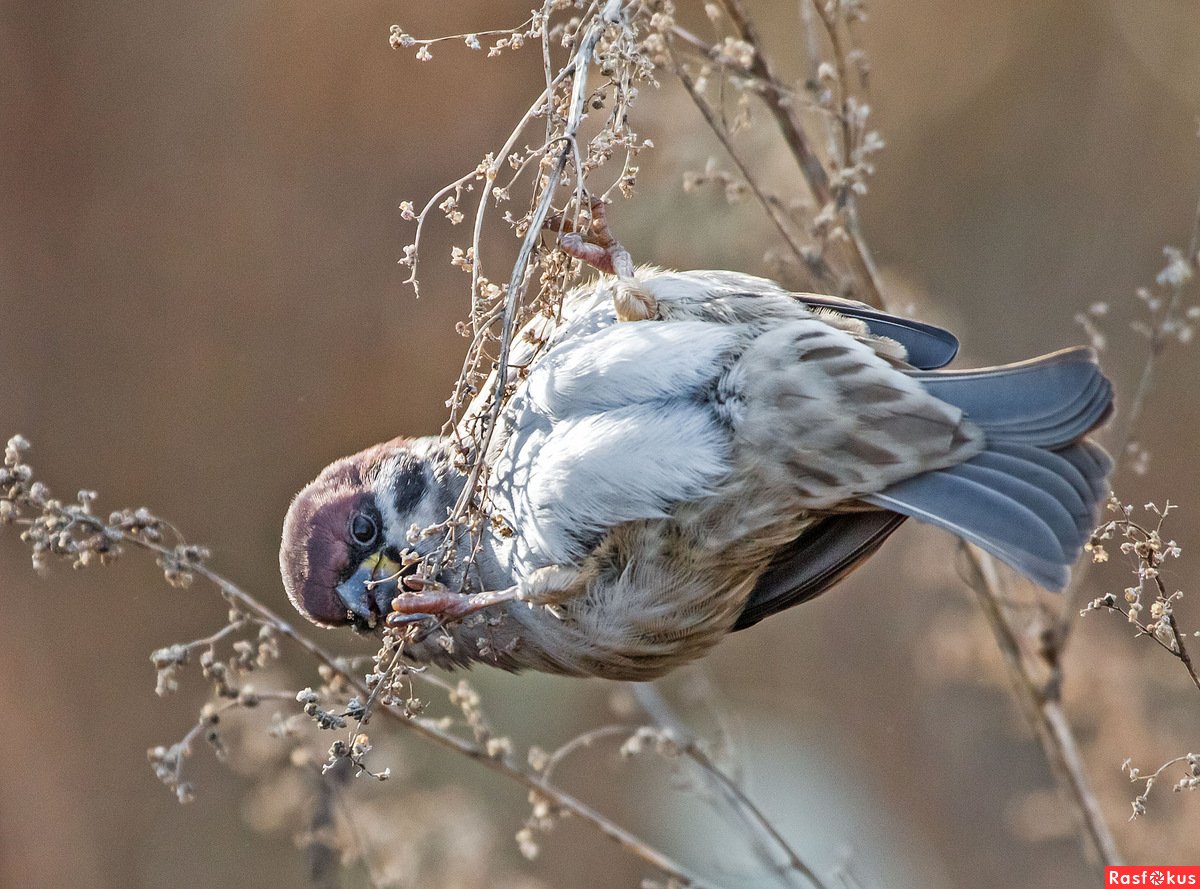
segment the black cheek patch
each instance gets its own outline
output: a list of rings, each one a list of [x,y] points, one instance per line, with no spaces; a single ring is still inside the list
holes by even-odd
[[[395,508],[400,517],[406,517],[415,509],[425,495],[427,484],[423,462],[409,457],[400,464],[395,479],[393,495]]]

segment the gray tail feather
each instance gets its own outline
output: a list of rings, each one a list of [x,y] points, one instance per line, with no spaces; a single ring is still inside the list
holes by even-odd
[[[988,442],[1013,442],[1055,449],[1075,442],[1106,419],[1112,407],[1112,386],[1098,367],[1093,349],[1081,347],[1066,350],[1015,364],[977,370],[952,372],[920,371],[911,374],[934,396],[958,407],[986,433]]]
[[[1082,437],[1106,419],[1112,409],[1112,387],[1097,366],[1091,349],[1073,349],[1014,365],[967,372],[913,374],[937,397],[958,407],[985,433],[986,449],[970,461],[904,481],[865,499],[874,505],[940,526],[983,548],[1038,583],[1059,590],[1068,582],[1070,568],[1096,525],[1099,501],[1105,496],[1111,460],[1100,447]]]

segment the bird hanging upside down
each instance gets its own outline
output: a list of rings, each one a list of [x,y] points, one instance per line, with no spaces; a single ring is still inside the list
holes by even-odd
[[[490,524],[477,542],[462,536],[455,568],[422,585],[405,577],[413,555],[428,556],[442,544],[441,534],[410,542],[408,530],[442,523],[466,484],[447,438],[394,439],[332,463],[294,499],[285,522],[280,560],[285,587],[297,609],[316,624],[369,629],[429,621],[440,629],[406,642],[406,657],[449,666],[483,662],[506,668],[644,681],[700,657],[725,635],[822,593],[860,564],[909,516],[943,528],[990,552],[1039,585],[1061,590],[1095,523],[1112,461],[1086,436],[1110,415],[1113,391],[1088,348],[1069,349],[1008,366],[944,372],[958,345],[949,332],[837,298],[786,292],[768,280],[725,271],[672,272],[643,268],[601,278],[568,294],[556,325],[502,412],[486,458],[490,500],[511,531]],[[530,360],[518,335],[511,367]]]

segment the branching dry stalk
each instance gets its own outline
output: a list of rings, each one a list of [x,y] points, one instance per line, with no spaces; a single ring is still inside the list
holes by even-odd
[[[1144,511],[1155,518],[1143,524],[1132,518],[1134,507],[1112,496],[1106,507],[1118,517],[1100,525],[1088,546],[1096,563],[1109,562],[1108,541],[1119,539],[1119,551],[1132,560],[1132,570],[1137,582],[1125,588],[1121,597],[1108,593],[1094,599],[1080,613],[1081,617],[1100,611],[1121,614],[1137,631],[1135,636],[1147,638],[1182,664],[1193,686],[1200,692],[1200,679],[1186,643],[1187,632],[1181,629],[1176,619],[1175,606],[1184,594],[1179,590],[1169,593],[1160,572],[1166,559],[1179,559],[1182,550],[1174,540],[1164,538],[1163,527],[1174,506],[1168,502],[1161,509],[1152,503],[1145,504]],[[1139,768],[1132,766],[1132,756],[1121,765],[1132,783],[1142,783],[1142,790],[1133,798],[1131,820],[1147,813],[1147,799],[1158,778],[1170,767],[1186,763],[1186,773],[1172,786],[1175,792],[1200,789],[1200,754],[1190,753],[1169,760],[1149,775],[1142,775]],[[1151,593],[1149,621],[1141,617]],[[1189,635],[1200,639],[1200,631],[1194,631]]]
[[[468,456],[470,466],[462,495],[447,520],[450,526],[467,516],[472,504],[478,500],[481,474],[486,464],[486,458],[499,416],[505,402],[505,391],[509,384],[509,358],[513,339],[521,319],[518,311],[527,290],[530,263],[551,209],[556,190],[571,159],[577,156],[577,141],[587,97],[587,76],[592,56],[605,28],[619,25],[622,9],[621,0],[608,0],[603,9],[590,24],[571,63],[564,71],[571,81],[570,103],[564,127],[557,139],[562,145],[551,159],[551,171],[539,185],[540,193],[535,207],[526,224],[527,229],[509,280],[500,324],[499,349],[492,391],[487,393],[488,405],[478,438]],[[581,164],[576,166],[576,177],[581,184],[584,174]],[[451,552],[453,536],[443,552]],[[475,265],[480,266],[479,252],[476,248]]]
[[[767,195],[733,142],[729,134],[714,110],[697,88],[696,84],[683,65],[676,62],[674,73],[732,160],[749,188],[784,240],[796,261],[806,266],[818,280],[833,283],[833,274],[819,253],[810,249],[806,249],[799,243],[791,230],[791,226],[778,201]]]
[[[1159,778],[1169,769],[1177,765],[1186,767],[1183,774],[1172,787],[1175,792],[1200,789],[1200,753],[1188,753],[1165,762],[1149,775],[1142,775],[1139,769],[1132,765],[1132,759],[1126,759],[1122,764],[1122,770],[1126,772],[1131,783],[1142,783],[1142,789],[1132,802],[1132,813],[1129,820],[1133,820],[1147,812],[1146,804],[1149,794]]]
[[[1200,203],[1198,201],[1186,252],[1172,247],[1163,248],[1168,263],[1156,278],[1157,293],[1146,288],[1138,289],[1137,296],[1144,306],[1149,317],[1132,325],[1133,330],[1146,338],[1147,354],[1138,383],[1116,440],[1117,454],[1126,455],[1136,433],[1142,412],[1154,387],[1159,359],[1166,347],[1173,342],[1189,343],[1193,335],[1192,321],[1200,317],[1200,307],[1183,305],[1187,290],[1200,272]]]
[[[794,103],[778,90],[764,90],[762,96],[802,173],[811,193],[819,208],[817,220],[840,235],[829,242],[844,267],[847,294],[878,308],[885,308],[886,304],[875,265],[865,241],[860,233],[853,201],[855,177],[849,175],[852,152],[852,130],[857,124],[849,114],[849,86],[845,78],[846,58],[838,35],[840,26],[821,0],[812,0],[832,38],[835,69],[844,71],[837,87],[843,98],[839,124],[843,131],[842,147],[844,154],[833,177],[826,168]],[[739,38],[752,49],[753,56],[749,69],[754,76],[769,84],[779,82],[753,18],[742,0],[721,0],[721,5],[730,19]],[[849,18],[858,17],[860,4],[842,1],[831,5]]]
[[[1105,542],[1119,535],[1121,552],[1133,557],[1137,584],[1125,588],[1121,597],[1109,593],[1093,599],[1078,615],[1104,610],[1122,614],[1138,629],[1137,636],[1149,638],[1182,664],[1193,686],[1200,690],[1200,679],[1175,616],[1175,604],[1183,595],[1182,591],[1168,592],[1159,570],[1165,559],[1179,557],[1180,549],[1173,540],[1163,540],[1161,527],[1174,505],[1167,502],[1161,510],[1151,502],[1144,509],[1156,517],[1151,527],[1132,520],[1133,507],[1112,495],[1106,507],[1119,518],[1101,524],[1088,546],[1095,564],[1109,561]],[[1200,306],[1186,304],[1186,298],[1200,272],[1200,204],[1198,200],[1186,251],[1168,245],[1163,250],[1167,263],[1157,275],[1153,287],[1138,288],[1136,295],[1146,315],[1130,327],[1147,341],[1146,355],[1136,390],[1114,440],[1119,462],[1128,463],[1135,474],[1145,474],[1150,454],[1136,439],[1143,410],[1152,394],[1160,357],[1170,343],[1185,344],[1192,342],[1195,322],[1200,316]],[[1189,770],[1173,787],[1174,791],[1200,789],[1200,759],[1192,753],[1170,760],[1148,776],[1142,776],[1129,757],[1122,766],[1132,783],[1142,783],[1142,790],[1132,801],[1132,819],[1146,813],[1146,801],[1158,777],[1171,765],[1186,761]],[[1055,634],[1050,636],[1056,658],[1060,658],[1070,635],[1084,570],[1078,571],[1075,583],[1066,591]],[[1098,322],[1108,313],[1108,303],[1099,301],[1077,316],[1098,351],[1103,351],[1108,341]],[[1154,590],[1149,624],[1141,618],[1148,581]]]
[[[1015,623],[1003,605],[1008,598],[999,585],[999,576],[992,558],[971,546],[964,546],[972,567],[972,584],[1005,657],[1020,706],[1036,733],[1066,798],[1070,801],[1089,847],[1105,865],[1120,863],[1119,852],[1087,779],[1073,733],[1060,706],[1061,662],[1072,621],[1079,581],[1064,593],[1063,614],[1056,623],[1045,622],[1031,633],[1039,639],[1039,651],[1028,652]],[[1173,541],[1162,541],[1158,531],[1171,505],[1158,513],[1158,525],[1151,530],[1129,519],[1130,508],[1113,498],[1108,509],[1119,512],[1123,518],[1102,525],[1089,547],[1096,562],[1108,559],[1101,543],[1118,531],[1127,539],[1122,548],[1137,555],[1139,584],[1126,590],[1126,609],[1111,594],[1094,600],[1085,612],[1105,608],[1123,613],[1144,634],[1181,661],[1194,685],[1200,690],[1200,681],[1174,617],[1172,603],[1178,594],[1168,594],[1157,571],[1163,559],[1179,553]],[[1187,254],[1167,248],[1168,264],[1156,281],[1167,292],[1166,297],[1138,292],[1151,317],[1139,328],[1148,341],[1147,356],[1136,392],[1118,438],[1118,456],[1124,456],[1143,407],[1151,391],[1157,359],[1170,340],[1190,340],[1189,309],[1183,306],[1184,287],[1193,279],[1200,256],[1200,212],[1198,208]],[[1152,609],[1153,627],[1139,621],[1142,585],[1152,580],[1158,595]],[[1152,779],[1133,803],[1135,815],[1144,812],[1145,797],[1153,783]]]
[[[458,327],[469,343],[460,375],[449,401],[450,415],[443,431],[456,444],[456,466],[467,477],[462,493],[444,521],[432,528],[415,529],[422,536],[443,534],[443,545],[423,573],[434,577],[454,563],[463,533],[478,538],[478,530],[489,522],[503,524],[503,518],[491,515],[487,492],[487,456],[496,422],[524,367],[510,367],[514,337],[523,324],[540,312],[551,325],[565,292],[578,275],[578,265],[554,247],[543,247],[543,229],[548,219],[569,221],[572,229],[586,230],[594,200],[606,200],[614,190],[630,195],[638,172],[634,157],[652,144],[631,130],[629,113],[642,83],[653,84],[654,67],[646,53],[670,19],[655,10],[662,4],[625,0],[582,3],[546,0],[526,21],[512,30],[429,39],[416,38],[393,25],[391,41],[395,48],[416,48],[419,61],[431,59],[430,47],[446,40],[463,40],[469,48],[482,49],[480,37],[499,37],[487,52],[490,57],[537,41],[541,48],[545,85],[498,150],[486,155],[475,168],[437,192],[419,212],[407,200],[400,205],[405,218],[417,223],[413,242],[405,248],[401,263],[411,268],[407,282],[419,293],[418,267],[424,228],[436,209],[454,226],[465,222],[464,194],[478,190],[470,246],[453,248],[451,263],[471,275],[472,306],[469,320]],[[527,187],[528,209],[520,216],[505,212],[503,221],[521,241],[503,288],[484,275],[484,230],[490,207],[511,203],[524,175],[533,178]],[[621,173],[601,188],[591,185],[598,171],[617,155],[622,157]],[[540,119],[543,124],[538,147],[517,147]],[[595,132],[585,136],[586,120],[608,110]],[[570,54],[556,71],[553,59],[557,43]],[[600,72],[600,85],[589,88],[589,75]],[[537,292],[530,298],[530,284],[536,272],[539,276]],[[500,181],[505,166],[515,172],[508,181]]]
[[[108,522],[90,512],[95,495],[85,490],[75,504],[55,500],[42,482],[37,482],[24,458],[29,444],[18,436],[8,442],[5,471],[0,480],[0,522],[22,528],[22,538],[32,547],[35,566],[46,569],[50,558],[69,561],[78,568],[114,560],[126,546],[153,553],[172,584],[187,586],[198,576],[213,585],[236,612],[235,620],[270,628],[274,636],[288,640],[321,668],[326,683],[337,682],[362,701],[372,690],[347,661],[308,639],[262,602],[204,564],[208,552],[181,542],[171,546],[162,539],[166,524],[145,510],[115,512]],[[661,850],[548,780],[534,768],[518,763],[504,747],[463,738],[447,730],[437,721],[419,716],[385,698],[376,709],[405,729],[521,785],[558,814],[569,814],[683,886],[714,887]],[[215,718],[236,706],[255,706],[265,697],[280,700],[281,694],[258,695],[243,688],[227,699],[208,706],[198,722],[178,745],[149,752],[157,774],[184,800],[190,798],[191,788],[181,779],[182,762],[196,740],[213,724]],[[339,729],[359,713],[335,714],[321,709],[311,688],[293,697],[305,705],[305,712],[325,728]],[[360,723],[349,746],[369,747]],[[344,758],[355,759],[347,749]],[[219,633],[201,642],[210,643]]]
[[[1021,710],[1033,727],[1065,797],[1070,803],[1088,847],[1104,864],[1120,864],[1119,850],[1095,799],[1082,764],[1076,740],[1060,704],[1062,658],[1078,608],[1077,599],[1083,568],[1076,571],[1075,582],[1065,591],[1058,619],[1043,618],[1023,633],[1004,603],[1009,600],[991,556],[964,544],[971,570],[971,581],[1005,658]],[[1123,517],[1101,525],[1088,547],[1095,562],[1108,560],[1102,542],[1117,533],[1124,537],[1123,551],[1137,555],[1139,584],[1125,590],[1126,609],[1114,595],[1095,598],[1084,612],[1106,609],[1122,612],[1145,635],[1180,660],[1198,690],[1200,682],[1171,607],[1180,593],[1168,594],[1157,569],[1164,558],[1179,555],[1174,541],[1163,541],[1158,531],[1171,505],[1160,511],[1150,503],[1147,508],[1158,515],[1158,524],[1150,529],[1130,520],[1131,508],[1111,497],[1108,507]],[[1143,289],[1137,294],[1150,316],[1145,322],[1136,322],[1133,328],[1148,340],[1147,354],[1136,392],[1117,436],[1118,460],[1130,456],[1130,444],[1142,410],[1151,393],[1158,358],[1170,341],[1189,342],[1192,334],[1189,322],[1200,314],[1184,304],[1185,291],[1200,267],[1200,210],[1198,206],[1187,252],[1166,247],[1167,265],[1156,279],[1159,294]],[[1152,582],[1158,596],[1152,606],[1153,626],[1138,620],[1144,583]],[[1080,318],[1098,349],[1105,342],[1094,321],[1108,310],[1102,303]],[[1135,816],[1144,811],[1145,797],[1153,783],[1152,779],[1133,803]],[[1030,651],[1023,638],[1037,638],[1037,651]]]
[[[1193,685],[1200,691],[1200,679],[1175,616],[1175,604],[1183,595],[1182,591],[1168,592],[1161,575],[1161,569],[1167,558],[1179,559],[1181,550],[1174,540],[1162,538],[1163,523],[1175,507],[1168,501],[1161,509],[1153,503],[1147,503],[1144,510],[1156,517],[1152,527],[1132,519],[1133,506],[1111,496],[1106,508],[1120,517],[1101,524],[1088,546],[1094,562],[1107,562],[1109,558],[1106,541],[1121,537],[1120,551],[1134,559],[1133,575],[1138,579],[1136,584],[1125,588],[1121,599],[1110,593],[1095,599],[1081,612],[1081,617],[1099,609],[1122,614],[1138,631],[1137,636],[1149,638],[1183,665]],[[1144,622],[1140,615],[1145,608],[1148,582],[1155,596],[1149,607],[1151,623]]]

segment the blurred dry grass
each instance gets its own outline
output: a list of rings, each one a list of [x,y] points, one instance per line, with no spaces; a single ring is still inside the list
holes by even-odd
[[[421,65],[387,48],[388,24],[429,35],[514,23],[526,3],[191,4],[135,1],[120,5],[10,2],[0,7],[0,351],[4,364],[0,432],[23,431],[51,484],[98,487],[102,506],[146,503],[216,549],[216,565],[282,608],[276,564],[279,525],[291,493],[331,458],[398,433],[436,431],[463,346],[452,327],[463,311],[461,274],[431,262],[421,302],[402,290],[400,199],[422,197],[479,159],[538,80],[537,61],[488,63],[456,47]],[[1140,340],[1120,333],[1136,311],[1131,294],[1161,267],[1160,245],[1185,239],[1199,182],[1200,20],[1188,0],[969,4],[876,0],[864,38],[872,63],[874,121],[888,143],[864,206],[864,229],[890,283],[912,293],[922,315],[956,328],[971,362],[1015,359],[1083,339],[1071,317],[1097,299],[1113,303],[1107,366],[1127,400],[1141,362]],[[833,594],[727,641],[708,665],[741,730],[750,786],[766,808],[821,863],[849,849],[864,885],[1095,886],[1008,694],[991,642],[953,570],[953,545],[937,534],[907,527],[870,566]],[[148,651],[219,624],[224,609],[211,597],[162,589],[152,566],[126,561],[107,572],[34,578],[18,543],[0,539],[0,700],[5,767],[0,783],[0,886],[301,885],[305,866],[286,833],[250,834],[241,819],[243,780],[219,767],[200,766],[198,802],[182,810],[147,769],[140,750],[183,733],[195,708],[154,698]],[[1200,719],[1180,670],[1100,615],[1080,626],[1068,655],[1066,700],[1124,851],[1136,862],[1200,863],[1196,795],[1159,795],[1148,819],[1124,823],[1131,791],[1117,768],[1124,756],[1165,759],[1195,745]],[[759,270],[771,235],[754,207],[681,193],[680,177],[719,149],[689,106],[670,88],[641,107],[658,150],[644,157],[640,197],[613,214],[636,258],[668,265]],[[1179,501],[1184,625],[1200,625],[1195,557],[1200,499],[1190,433],[1198,417],[1195,350],[1171,352],[1141,434],[1154,455],[1149,476],[1116,479],[1127,499]],[[493,714],[544,744],[590,726],[611,690],[597,683],[477,674]],[[405,767],[430,785],[465,784],[499,835],[496,856],[521,867],[510,839],[525,809],[518,793],[437,753],[405,744]],[[550,886],[634,885],[640,869],[570,824],[550,839],[532,872]],[[791,4],[759,4],[781,58],[798,46]],[[584,774],[576,779],[602,805],[661,813]],[[784,157],[763,164],[791,176]]]

